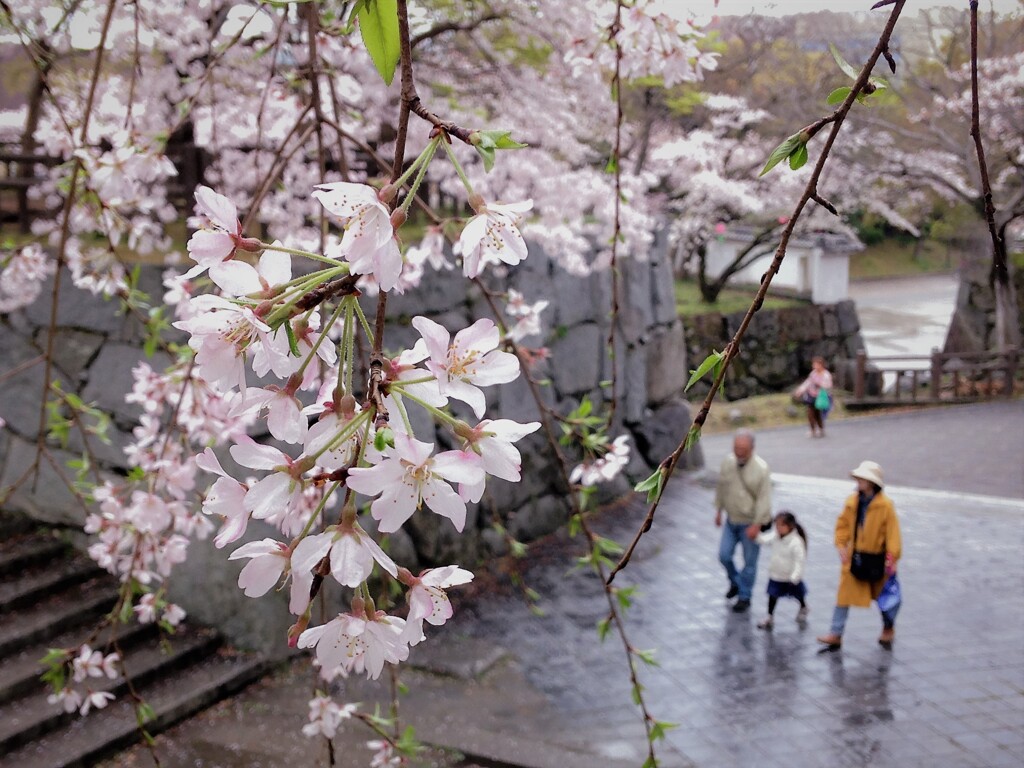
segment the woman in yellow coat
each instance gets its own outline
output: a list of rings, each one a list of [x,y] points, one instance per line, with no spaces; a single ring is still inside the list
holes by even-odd
[[[850,473],[857,481],[857,492],[849,497],[836,523],[835,542],[841,561],[841,574],[830,632],[816,639],[833,650],[840,647],[850,606],[867,607],[878,597],[887,579],[896,572],[896,565],[901,555],[901,541],[899,524],[892,501],[883,492],[884,481],[881,467],[874,461],[864,461]],[[864,581],[856,578],[849,572],[854,546],[855,525],[856,529],[856,551],[861,552],[884,554],[884,574],[878,580]],[[889,649],[894,638],[894,622],[899,608],[898,604],[887,611],[882,611],[883,630],[877,642]]]

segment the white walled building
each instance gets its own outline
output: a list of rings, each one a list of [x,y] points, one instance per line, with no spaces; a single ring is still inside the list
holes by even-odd
[[[785,257],[778,274],[772,281],[772,287],[808,298],[815,304],[831,304],[848,298],[850,255],[865,248],[856,238],[843,234],[821,232],[791,238]],[[707,275],[712,279],[720,275],[742,249],[749,244],[754,234],[753,229],[745,226],[730,226],[724,233],[713,237],[707,245]],[[732,278],[730,282],[735,285],[744,284],[756,286],[772,261],[776,243],[772,243],[768,253],[756,259]]]

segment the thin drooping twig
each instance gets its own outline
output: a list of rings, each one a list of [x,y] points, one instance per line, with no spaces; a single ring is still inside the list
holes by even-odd
[[[708,394],[693,421],[690,431],[698,433],[705,422],[715,396],[720,388],[732,359],[739,353],[740,343],[755,313],[761,306],[773,278],[777,274],[785,256],[789,241],[798,220],[807,204],[818,195],[817,185],[830,154],[833,145],[856,98],[863,90],[878,59],[886,48],[906,0],[897,0],[876,45],[846,98],[837,110],[828,117],[811,124],[808,128],[815,128],[815,132],[829,122],[832,126],[811,176],[782,233],[780,242],[770,266],[762,278],[760,286],[737,331],[724,350],[724,357]],[[627,549],[609,575],[609,583],[629,562],[642,536],[651,528],[666,485],[687,446],[689,434],[658,467],[662,474],[659,492],[649,507],[645,518]]]
[[[45,357],[45,364],[38,426],[36,455],[33,464],[33,469],[38,470],[40,458],[45,448],[46,432],[46,406],[52,381],[53,358],[60,296],[61,275],[65,265],[67,244],[70,237],[71,216],[75,201],[80,176],[84,166],[81,157],[76,154],[72,168],[68,191],[63,211],[59,242],[57,249],[57,262],[54,274]],[[117,0],[109,0],[102,25],[92,75],[83,113],[79,137],[79,146],[85,146],[88,140],[88,131],[103,61],[106,43]]]
[[[559,475],[565,487],[573,516],[578,520],[583,533],[609,607],[609,615],[625,651],[634,700],[641,712],[644,727],[647,735],[649,764],[656,765],[653,731],[655,720],[648,709],[639,680],[635,657],[635,649],[630,641],[618,607],[615,588],[611,586],[611,578],[606,576],[604,565],[596,555],[597,538],[585,516],[577,494],[573,492],[575,486],[571,479],[567,461],[561,451],[552,423],[552,417],[557,415],[545,404],[538,385],[529,371],[529,362],[518,344],[509,339],[507,341],[520,363],[522,372],[537,408],[543,429],[550,448],[555,457]],[[506,321],[494,298],[493,292],[478,278],[473,278],[474,283],[478,285],[495,318],[503,327],[507,327]]]
[[[993,253],[989,281],[991,287],[996,293],[996,343],[1001,348],[1007,343],[1005,328],[1006,323],[1001,306],[1001,293],[1009,290],[1009,276],[1007,262],[1006,244],[995,223],[995,209],[991,184],[981,135],[978,72],[978,0],[970,0],[971,91],[971,134],[978,159],[984,207],[984,215],[992,243]]]
[[[615,135],[613,153],[614,177],[614,218],[609,269],[611,281],[611,313],[606,343],[610,364],[610,399],[606,420],[606,429],[610,429],[615,417],[618,398],[617,360],[615,347],[617,322],[619,317],[619,281],[618,250],[621,234],[621,205],[622,197],[621,174],[621,138],[623,121],[621,68],[623,55],[621,43],[618,36],[622,29],[623,0],[617,0],[615,18],[610,30],[610,40],[615,46],[615,66],[612,84],[615,101]]]

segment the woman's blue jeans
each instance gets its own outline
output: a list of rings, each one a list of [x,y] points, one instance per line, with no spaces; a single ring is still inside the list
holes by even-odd
[[[746,533],[749,524],[735,524],[726,520],[723,526],[719,557],[731,583],[736,585],[738,589],[738,599],[750,601],[756,576],[757,564],[760,548],[756,541],[749,538]],[[738,544],[742,547],[743,555],[743,567],[741,571],[737,569],[733,561],[735,550]]]
[[[842,636],[849,613],[849,606],[841,606],[837,605],[834,610],[831,628],[831,634],[838,636]],[[888,611],[881,611],[884,628],[891,629],[894,625],[895,621],[900,605],[898,604]]]

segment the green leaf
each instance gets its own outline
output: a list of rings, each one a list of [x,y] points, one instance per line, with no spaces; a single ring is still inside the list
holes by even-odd
[[[660,666],[655,657],[655,650],[651,649],[649,650],[636,650],[635,655],[648,666]]]
[[[683,391],[688,391],[692,386],[710,371],[715,368],[718,364],[724,360],[724,352],[713,351],[710,355],[707,356],[697,369],[691,370],[691,376]]]
[[[690,449],[699,442],[701,434],[701,429],[695,425],[690,427],[684,442],[684,451]]]
[[[606,639],[611,627],[611,621],[610,617],[605,617],[598,621],[597,628],[599,638],[602,642]]]
[[[858,70],[848,63],[838,50],[834,44],[829,43],[829,50],[837,64],[843,72],[853,80],[856,81],[860,74]]]
[[[649,477],[637,484],[633,489],[637,492],[647,492],[647,503],[651,503],[661,495],[664,483],[664,474],[660,466]]]
[[[649,755],[641,767],[642,768],[659,768],[655,758]]]
[[[136,713],[137,721],[140,726],[152,721],[156,719],[156,715],[155,711],[151,705],[145,702],[140,702],[136,708]]]
[[[806,143],[801,142],[799,147],[789,158],[789,163],[791,170],[796,170],[805,165],[808,159],[808,152]]]
[[[632,687],[631,696],[632,700],[636,706],[640,706],[642,702],[641,696],[643,690],[643,686],[638,683]]]
[[[490,172],[494,166],[495,156],[495,149],[491,147],[485,147],[478,145],[474,147],[483,160],[485,172]]]
[[[832,91],[827,98],[827,103],[834,106],[843,102],[851,92],[852,88],[848,86],[841,86]]]
[[[782,142],[771,154],[767,160],[765,165],[758,176],[763,176],[775,167],[779,163],[790,156],[803,142],[800,141],[800,134],[794,134]]]
[[[292,356],[297,357],[301,356],[293,329],[290,322],[286,321],[284,325],[290,352]]]
[[[649,737],[652,742],[658,740],[664,739],[666,732],[669,730],[679,727],[679,723],[676,723],[654,720]]]
[[[400,39],[398,19],[397,0],[368,0],[357,12],[363,43],[377,70],[386,84],[391,85],[400,56]]]
[[[394,435],[393,430],[389,427],[385,427],[385,428],[378,430],[374,438],[374,446],[377,451],[382,452],[384,451],[386,447],[394,447]]]
[[[609,159],[604,169],[605,173],[610,175],[615,174],[618,168],[618,162],[615,156],[609,157]]]

